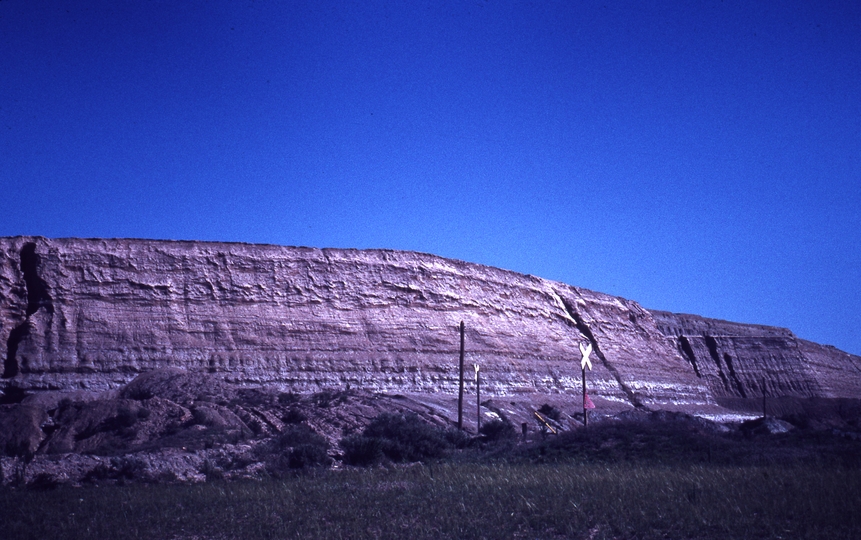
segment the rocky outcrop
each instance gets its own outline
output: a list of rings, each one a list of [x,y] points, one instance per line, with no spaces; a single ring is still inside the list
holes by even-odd
[[[687,360],[697,376],[708,384],[710,394],[722,405],[737,410],[762,411],[762,397],[772,398],[773,406],[789,410],[813,398],[823,399],[858,398],[861,394],[861,358],[845,353],[834,348],[799,339],[787,329],[722,321],[691,315],[651,311],[658,328],[674,342],[677,349]]]
[[[476,437],[473,421],[466,428],[471,437],[452,429],[456,403],[442,394],[386,395],[353,389],[300,395],[270,387],[250,387],[224,382],[224,375],[168,369],[145,372],[121,388],[105,392],[72,392],[48,391],[31,394],[20,403],[0,406],[0,486],[48,488],[62,484],[70,485],[139,482],[199,482],[207,480],[279,477],[301,469],[349,465],[348,449],[371,449],[382,441],[367,445],[367,429],[377,423],[377,436],[393,437],[429,458],[457,454],[456,459],[490,458],[514,450],[513,442],[523,443],[521,457],[531,455],[543,463],[550,427],[557,433],[582,429],[582,418],[564,399],[538,407],[546,416],[536,417],[536,407],[525,400],[491,399],[481,403],[485,420],[496,420],[497,429]],[[807,462],[820,456],[857,464],[861,411],[858,400],[846,400],[843,417],[832,417],[827,424],[811,424],[810,418],[792,417],[793,424],[770,416],[730,426],[677,411],[630,409],[613,415],[601,411],[591,417],[588,439],[581,432],[555,442],[562,451],[601,460],[635,459],[674,452],[672,459],[717,460],[728,465],[749,464],[763,459],[764,450],[770,462]],[[798,437],[761,444],[760,438],[789,431],[798,432]],[[512,425],[528,427],[524,435]],[[652,449],[644,449],[646,432]],[[810,437],[811,428],[818,431],[817,437]],[[353,457],[374,455],[354,452]]]
[[[282,474],[293,469],[330,465],[333,457],[340,457],[339,443],[344,436],[359,432],[381,413],[406,414],[430,425],[449,428],[451,411],[434,404],[398,396],[382,396],[359,390],[322,392],[300,395],[267,387],[252,388],[225,383],[222,376],[172,369],[148,371],[119,389],[106,392],[42,392],[28,396],[20,403],[0,406],[0,485],[25,486],[136,481],[159,482],[167,481],[196,482],[211,478],[257,478]]]
[[[226,243],[19,237],[0,239],[0,338],[6,345],[1,386],[7,399],[42,390],[111,390],[125,384],[142,372],[173,367],[222,375],[227,382],[248,385],[271,384],[285,391],[308,392],[350,387],[373,392],[456,395],[460,320],[466,325],[467,364],[481,364],[484,393],[514,402],[539,395],[575,400],[580,390],[579,343],[589,341],[595,350],[588,384],[595,403],[605,409],[679,409],[702,414],[719,414],[727,408],[746,409],[764,388],[771,396],[853,398],[861,395],[861,358],[801,340],[787,330],[725,322],[647,310],[635,302],[528,275],[418,253],[377,250],[320,249]]]

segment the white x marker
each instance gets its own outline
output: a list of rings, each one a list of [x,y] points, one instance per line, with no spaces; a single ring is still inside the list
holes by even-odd
[[[592,351],[592,347],[591,343],[586,343],[585,346],[582,342],[578,345],[582,354],[581,367],[582,370],[585,370],[588,365],[589,370],[592,370],[592,364],[589,357]]]

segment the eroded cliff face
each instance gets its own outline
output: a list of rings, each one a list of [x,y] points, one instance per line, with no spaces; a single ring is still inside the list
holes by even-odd
[[[762,396],[802,400],[816,398],[834,399],[841,398],[858,398],[861,394],[861,358],[830,347],[799,339],[787,329],[722,321],[691,315],[653,311],[652,314],[660,330],[671,339],[699,378],[707,383],[710,391],[718,403],[736,409],[761,409]]]
[[[385,393],[456,393],[460,320],[466,327],[467,366],[480,363],[487,396],[577,395],[580,390],[579,342],[592,342],[594,370],[588,374],[590,393],[601,407],[679,408],[691,411],[715,411],[724,398],[751,398],[760,395],[762,382],[776,393],[806,397],[857,397],[861,388],[861,358],[799,340],[788,330],[737,324],[646,310],[635,302],[531,276],[425,254],[379,250],[318,249],[244,244],[135,240],[46,239],[39,237],[0,238],[0,339],[6,346],[1,386],[5,391],[51,389],[110,389],[125,384],[141,372],[170,366],[225,375],[228,381],[246,384],[275,384],[300,393],[347,386]]]

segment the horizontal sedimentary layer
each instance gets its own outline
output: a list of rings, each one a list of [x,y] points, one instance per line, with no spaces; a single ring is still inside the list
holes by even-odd
[[[143,371],[171,367],[225,374],[231,382],[276,385],[302,392],[347,386],[388,393],[457,393],[458,382],[459,324],[463,321],[468,377],[473,378],[472,364],[479,364],[486,395],[575,394],[581,391],[580,344],[592,344],[592,370],[588,372],[589,393],[601,399],[635,407],[714,407],[718,398],[759,396],[761,392],[802,397],[855,397],[861,388],[861,358],[797,339],[790,331],[645,310],[636,302],[514,272],[412,252],[300,248],[250,244],[112,239],[56,239],[16,237],[0,239],[0,339],[7,344],[0,389],[114,389]]]

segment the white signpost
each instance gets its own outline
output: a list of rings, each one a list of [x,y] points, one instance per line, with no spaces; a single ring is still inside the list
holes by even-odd
[[[589,400],[586,391],[586,368],[588,367],[591,372],[592,368],[592,364],[589,357],[593,349],[591,343],[586,343],[585,346],[582,342],[578,344],[582,356],[581,363],[583,398],[584,429],[588,428],[588,405],[591,405],[591,400]]]
[[[591,360],[589,358],[592,351],[592,347],[591,343],[586,343],[585,345],[581,342],[579,346],[582,355],[581,364],[581,369],[585,370],[587,366],[591,372],[592,366]]]

